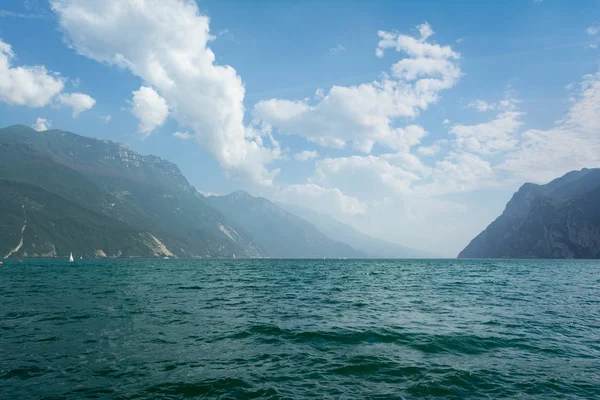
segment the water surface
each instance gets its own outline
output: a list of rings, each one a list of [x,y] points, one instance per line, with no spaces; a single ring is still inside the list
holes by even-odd
[[[26,261],[20,264],[13,260],[0,267],[0,397],[10,399],[40,398],[55,399],[103,398],[107,399],[246,398],[368,398],[375,399],[450,398],[497,399],[600,398],[600,261],[478,261],[456,260],[405,261],[281,260],[196,261],[184,260],[110,260],[69,263],[62,261]]]

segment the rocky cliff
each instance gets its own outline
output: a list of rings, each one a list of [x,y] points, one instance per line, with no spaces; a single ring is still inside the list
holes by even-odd
[[[515,193],[502,214],[481,233],[459,254],[458,258],[600,258],[600,169],[583,169],[579,171],[573,171],[545,185],[525,184]]]

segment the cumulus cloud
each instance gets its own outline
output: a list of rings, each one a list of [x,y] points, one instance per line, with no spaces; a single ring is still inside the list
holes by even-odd
[[[407,56],[391,66],[391,74],[383,74],[380,80],[349,87],[334,86],[328,91],[318,90],[315,105],[305,100],[292,100],[272,99],[259,102],[254,107],[253,114],[256,119],[272,127],[282,134],[297,135],[325,147],[342,148],[351,142],[354,149],[369,154],[376,143],[394,150],[406,150],[419,142],[427,133],[422,127],[413,124],[403,128],[395,126],[400,118],[408,119],[416,117],[420,112],[439,100],[440,92],[454,86],[462,74],[457,63],[461,56],[448,46],[441,46],[427,41],[434,32],[427,23],[417,27],[419,37],[383,31],[379,31],[378,55],[383,56],[385,50],[391,48]]]
[[[597,35],[600,30],[600,24],[598,23],[594,23],[594,24],[586,29],[586,33],[590,36],[594,36]]]
[[[335,158],[328,158],[317,162],[313,179],[318,183],[326,187],[333,187],[338,188],[344,193],[368,200],[380,199],[384,197],[410,193],[410,184],[419,179],[419,175],[387,156],[381,157],[370,155],[368,156],[355,156]]]
[[[570,107],[563,118],[556,122],[553,128],[547,130],[533,129],[526,130],[521,136],[519,145],[507,155],[504,161],[499,165],[499,169],[508,171],[521,178],[542,182],[550,180],[571,170],[587,167],[600,167],[600,71],[593,74],[585,75],[579,85],[579,92],[575,94],[574,102]]]
[[[75,119],[81,112],[91,109],[95,104],[96,100],[86,94],[80,93],[70,93],[68,94],[59,94],[57,98],[58,102],[61,104],[68,106],[72,108],[72,115]]]
[[[334,47],[329,49],[329,54],[334,56],[337,55],[341,54],[344,50],[345,52],[345,47],[340,44],[339,44]]]
[[[125,68],[144,81],[144,87],[151,89],[166,101],[171,116],[181,125],[189,128],[199,142],[207,148],[231,176],[249,178],[260,184],[269,185],[278,171],[268,169],[265,165],[280,157],[280,150],[261,129],[244,126],[244,104],[245,88],[234,67],[215,64],[215,55],[207,45],[213,37],[209,32],[209,18],[200,14],[197,4],[190,0],[166,0],[158,2],[147,0],[107,0],[99,2],[94,0],[50,0],[51,7],[58,16],[60,27],[73,48],[80,54],[96,61]],[[141,130],[147,133],[161,122],[162,113],[149,120],[144,119],[145,113],[139,110]]]
[[[32,126],[32,128],[38,131],[44,131],[49,130],[53,122],[44,118],[38,117],[35,122]]]
[[[295,154],[294,157],[297,160],[302,161],[306,161],[317,158],[318,156],[318,152],[316,151],[310,151],[306,150]]]
[[[72,93],[68,94],[62,93],[65,86],[65,79],[58,74],[48,71],[45,66],[12,66],[15,56],[11,46],[0,39],[0,101],[10,104],[37,108],[46,106],[54,103],[58,106],[65,105],[72,108],[74,117],[93,106],[96,101],[91,97],[82,93]]]
[[[184,140],[187,140],[193,137],[188,131],[180,132],[181,131],[177,131],[173,133],[173,137]]]
[[[447,140],[439,140],[429,146],[419,146],[416,150],[417,153],[423,156],[434,156],[438,154],[442,149],[442,148],[447,142]]]
[[[487,185],[496,183],[489,179],[495,174],[489,161],[483,159],[477,155],[465,152],[454,152],[445,157],[443,160],[436,161],[435,166],[431,169],[427,180],[421,184],[414,187],[414,193],[420,196],[439,196],[443,194],[469,191],[481,188]]]
[[[473,108],[480,112],[484,112],[494,110],[496,109],[496,104],[492,103],[489,103],[479,99],[478,99],[466,105],[469,108]]]
[[[281,189],[276,195],[279,201],[290,204],[310,208],[316,211],[335,215],[343,217],[365,213],[367,205],[356,198],[344,195],[338,188],[328,189],[324,188],[314,183],[291,185]]]
[[[132,92],[133,96],[131,113],[139,120],[139,131],[143,136],[147,136],[166,121],[169,111],[167,103],[156,91],[149,87],[143,86],[138,90]]]
[[[520,118],[523,114],[516,109],[516,102],[513,100],[505,100],[500,103],[499,108],[500,112],[495,119],[487,122],[473,125],[465,125],[457,124],[451,127],[450,133],[456,136],[456,146],[462,149],[466,149],[472,152],[483,154],[492,154],[509,150],[517,145],[518,141],[517,134],[519,129],[523,124]]]
[[[0,39],[0,100],[9,104],[29,106],[30,107],[42,107],[48,105],[54,96],[60,93],[64,87],[64,79],[60,75],[49,72],[44,66],[25,66],[13,67],[11,64],[15,56],[10,45]]]
[[[99,117],[103,122],[107,124],[108,123],[111,121],[112,117],[111,115],[107,114],[105,115],[103,115]]]

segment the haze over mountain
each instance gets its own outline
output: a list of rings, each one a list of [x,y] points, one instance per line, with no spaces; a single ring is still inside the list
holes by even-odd
[[[56,128],[124,143],[139,154],[153,154],[176,162],[190,184],[207,193],[230,193],[238,189],[320,212],[373,237],[450,257],[456,256],[486,225],[500,214],[513,193],[525,182],[544,183],[575,169],[600,167],[600,21],[597,1],[537,0],[509,1],[456,0],[441,8],[426,0],[344,2],[343,11],[337,1],[235,2],[216,0],[6,0],[0,4],[0,126],[25,124],[41,131]],[[218,240],[212,250],[180,246],[188,254],[233,252],[234,248],[220,249]]]
[[[366,257],[366,253],[361,253],[350,246],[339,241],[332,240],[307,221],[294,215],[266,199],[252,196],[244,191],[238,191],[222,196],[209,196],[207,199],[209,203],[223,214],[239,224],[259,242],[270,257],[289,257],[293,258],[318,257]]]
[[[460,258],[600,258],[600,169],[583,169],[579,171],[573,171],[544,185],[526,183],[515,193],[502,214],[481,233],[459,254]]]
[[[234,253],[239,257],[337,258],[342,257],[417,257],[416,253],[400,246],[383,243],[339,224],[337,229],[318,229],[310,222],[265,199],[240,191],[224,196],[205,197],[189,184],[176,165],[155,156],[143,156],[116,142],[86,137],[59,130],[38,131],[22,125],[0,129],[0,230],[0,256],[20,257],[35,256],[66,256],[70,252],[86,257],[232,257]]]
[[[375,238],[358,231],[350,226],[339,221],[332,217],[300,206],[285,204],[281,204],[281,207],[303,218],[311,223],[324,234],[333,239],[348,244],[368,257],[377,258],[434,258],[439,257],[439,255],[407,247]]]

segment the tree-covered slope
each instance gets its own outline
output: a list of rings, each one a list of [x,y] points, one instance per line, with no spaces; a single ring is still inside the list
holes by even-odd
[[[39,132],[25,126],[17,125],[0,130],[0,178],[31,184],[57,195],[86,209],[123,223],[139,231],[148,232],[158,239],[175,255],[181,257],[230,257],[234,253],[243,256],[262,256],[263,252],[259,245],[240,227],[207,204],[206,200],[190,185],[174,164],[153,156],[142,156],[123,145],[109,141],[90,138],[55,130]]]
[[[36,186],[14,181],[0,180],[0,203],[2,207],[0,214],[0,257],[55,257],[67,257],[71,251],[78,257],[117,256],[158,257],[172,255],[157,238],[148,233],[137,230],[121,222],[92,211]]]

